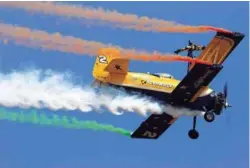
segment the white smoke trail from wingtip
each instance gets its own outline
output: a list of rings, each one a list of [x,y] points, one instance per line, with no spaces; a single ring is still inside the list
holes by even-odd
[[[47,108],[54,111],[59,110],[79,110],[83,112],[97,111],[98,112],[103,110],[103,108],[116,115],[122,115],[123,111],[136,112],[146,117],[147,113],[159,113],[166,112],[175,116],[182,115],[192,115],[197,114],[188,110],[184,110],[176,109],[170,106],[164,106],[152,101],[148,98],[137,95],[116,94],[111,94],[107,92],[101,92],[97,93],[94,89],[74,84],[71,75],[68,73],[57,73],[52,71],[30,70],[31,71],[14,72],[7,74],[0,74],[0,105],[7,107],[34,108]]]

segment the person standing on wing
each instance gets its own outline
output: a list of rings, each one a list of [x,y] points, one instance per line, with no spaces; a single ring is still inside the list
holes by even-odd
[[[183,48],[178,49],[175,51],[174,52],[175,54],[179,54],[180,52],[187,51],[200,51],[205,49],[205,46],[201,45],[197,45],[193,43],[189,40],[189,42],[188,46],[187,46]]]

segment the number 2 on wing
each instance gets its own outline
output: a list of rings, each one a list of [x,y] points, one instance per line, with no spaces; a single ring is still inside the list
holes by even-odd
[[[99,62],[102,63],[107,64],[107,57],[103,55],[101,55],[97,58],[99,58]]]
[[[151,138],[155,138],[157,135],[158,134],[153,132],[147,131],[145,131],[143,135],[144,136]]]

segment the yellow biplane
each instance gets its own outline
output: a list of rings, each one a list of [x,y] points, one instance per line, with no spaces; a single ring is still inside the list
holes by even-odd
[[[196,59],[205,61],[209,61],[212,65],[189,63],[188,72],[182,80],[175,79],[172,75],[165,73],[149,73],[129,72],[129,59],[120,57],[119,55],[106,53],[101,51],[97,57],[93,69],[93,75],[95,79],[94,85],[106,85],[112,87],[125,89],[128,92],[138,92],[143,95],[149,96],[154,100],[164,104],[170,104],[176,107],[182,107],[194,110],[204,111],[204,119],[208,122],[214,121],[215,115],[220,115],[224,108],[230,107],[227,101],[227,86],[224,87],[224,92],[217,93],[208,86],[215,77],[223,68],[222,64],[224,61],[241,41],[245,35],[237,32],[231,33],[233,34],[217,32],[216,34],[207,46],[197,47],[189,41],[189,47],[186,47],[177,51],[178,52],[187,50],[189,52],[188,56],[192,57],[192,51],[197,50],[202,50],[201,54]],[[166,113],[159,114],[151,114],[131,135],[132,138],[136,138],[157,139],[178,119]],[[193,127],[188,134],[191,139],[196,139],[200,136],[196,128],[196,120],[197,116],[193,116]]]

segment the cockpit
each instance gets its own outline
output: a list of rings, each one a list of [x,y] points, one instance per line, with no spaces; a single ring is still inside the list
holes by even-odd
[[[165,73],[149,73],[148,71],[148,74],[158,77],[163,78],[173,79],[174,78],[171,74]]]

